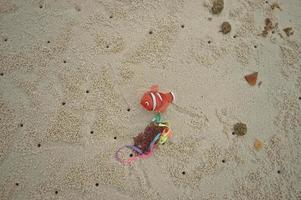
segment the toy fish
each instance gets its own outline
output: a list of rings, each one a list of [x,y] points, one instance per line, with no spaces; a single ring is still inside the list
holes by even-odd
[[[141,99],[140,103],[145,109],[149,111],[153,111],[161,113],[161,112],[165,112],[170,103],[172,103],[175,99],[175,97],[173,93],[171,92],[167,93],[163,93],[159,92],[159,88],[158,85],[153,85],[150,89],[150,91],[146,92]]]

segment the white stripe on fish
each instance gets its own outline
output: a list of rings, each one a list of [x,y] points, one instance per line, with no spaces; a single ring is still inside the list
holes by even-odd
[[[163,100],[160,94],[158,92],[156,93],[160,100],[162,101]]]
[[[153,110],[152,108],[153,112],[156,108],[157,104],[155,96],[153,93],[150,93],[151,96],[153,101]]]
[[[170,92],[173,98],[172,102],[176,101],[175,100],[175,96],[173,92]]]

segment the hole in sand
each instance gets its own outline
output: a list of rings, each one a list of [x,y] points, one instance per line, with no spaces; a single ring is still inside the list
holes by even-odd
[[[41,144],[36,145],[39,147],[41,147]]]
[[[116,140],[117,138],[115,135],[114,139]]]
[[[6,38],[3,40],[6,42],[9,40]]]
[[[276,172],[279,174],[282,172],[279,170]]]
[[[19,183],[15,183],[16,186],[19,186]]]
[[[49,39],[47,42],[48,43],[50,43]]]
[[[300,95],[299,100],[301,100],[301,96]]]
[[[267,4],[270,2],[266,1],[264,2]]]
[[[112,15],[108,18],[112,19],[114,17]]]
[[[89,93],[89,90],[86,90],[86,93]]]
[[[42,4],[41,6],[40,4],[39,8],[43,8]]]
[[[19,126],[22,127],[24,126],[22,122]]]
[[[96,183],[95,186],[98,187],[99,185],[99,183]]]
[[[149,31],[149,34],[153,34],[153,32],[151,31]]]
[[[183,25],[185,24],[181,25],[181,29],[182,28],[186,27]]]
[[[209,44],[212,42],[209,40],[208,43]]]
[[[62,62],[66,63],[68,61],[65,60]]]
[[[109,48],[109,45],[107,45],[106,48]]]
[[[55,191],[55,194],[58,194],[58,191]]]
[[[62,105],[65,105],[67,103],[63,102],[62,101]]]
[[[225,163],[225,160],[222,160],[223,163]]]
[[[130,112],[130,110],[132,109],[128,108],[127,111]]]
[[[133,154],[128,155],[131,157],[133,157]]]
[[[254,48],[257,48],[257,45],[254,45]]]
[[[237,36],[238,35],[234,35],[233,38],[236,38]]]
[[[81,10],[82,9],[78,6],[76,6],[75,8],[79,13]]]
[[[4,73],[0,73],[0,76],[4,76]]]
[[[181,173],[184,175],[187,173],[184,171]]]
[[[90,131],[90,134],[93,134],[94,132],[95,131]]]
[[[232,135],[235,135],[235,132],[232,132]]]

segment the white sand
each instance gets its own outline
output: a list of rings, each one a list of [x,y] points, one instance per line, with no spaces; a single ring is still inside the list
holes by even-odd
[[[220,15],[213,15],[210,11],[212,1],[206,0],[155,0],[151,1],[133,0],[95,0],[91,1],[71,0],[0,0],[0,74],[0,149],[0,199],[32,199],[92,199],[230,199],[301,199],[301,136],[301,59],[301,0],[278,1],[281,9],[270,9],[274,1],[250,0],[225,0],[225,7]],[[170,106],[164,118],[171,122],[174,136],[170,142],[156,150],[151,158],[137,161],[131,166],[123,166],[114,159],[114,153],[120,146],[133,143],[132,138],[142,131],[154,114],[140,108],[139,101],[142,94],[154,83],[159,84],[163,91],[172,91],[176,94],[177,102]],[[270,31],[267,37],[258,36],[264,28],[264,22],[267,17],[279,24],[273,35]],[[241,137],[232,135],[233,124],[244,121],[248,128],[247,134]],[[244,75],[258,71],[258,80],[263,84],[252,87],[244,80]],[[229,21],[232,26],[231,32],[225,36],[219,30],[223,21]],[[256,138],[264,143],[263,149],[256,151],[253,145]],[[281,29],[292,26],[294,34],[289,37]]]

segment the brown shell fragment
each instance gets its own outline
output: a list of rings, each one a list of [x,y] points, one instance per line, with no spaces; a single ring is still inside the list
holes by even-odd
[[[249,85],[253,86],[256,85],[257,80],[258,72],[253,72],[255,73],[249,74],[244,77],[249,84]]]
[[[256,139],[255,140],[254,146],[257,151],[261,150],[263,146],[263,144],[260,140]]]
[[[274,3],[271,5],[271,9],[274,10],[276,8],[277,8],[281,11],[282,10],[278,3]]]
[[[229,22],[223,22],[221,26],[221,32],[225,34],[229,33],[231,30],[231,26]]]
[[[294,34],[293,28],[292,27],[288,27],[286,28],[285,28],[282,30],[286,33],[287,37],[288,37]]]
[[[221,13],[224,7],[224,0],[215,0],[213,1],[212,12],[213,14],[217,14]]]
[[[278,24],[276,23],[274,26],[272,20],[270,18],[266,18],[265,21],[265,25],[264,29],[260,35],[263,35],[261,36],[266,37],[268,34],[270,32],[277,28]]]
[[[234,134],[240,136],[242,136],[246,134],[247,132],[247,128],[246,124],[239,122],[240,123],[236,123],[234,126]]]

